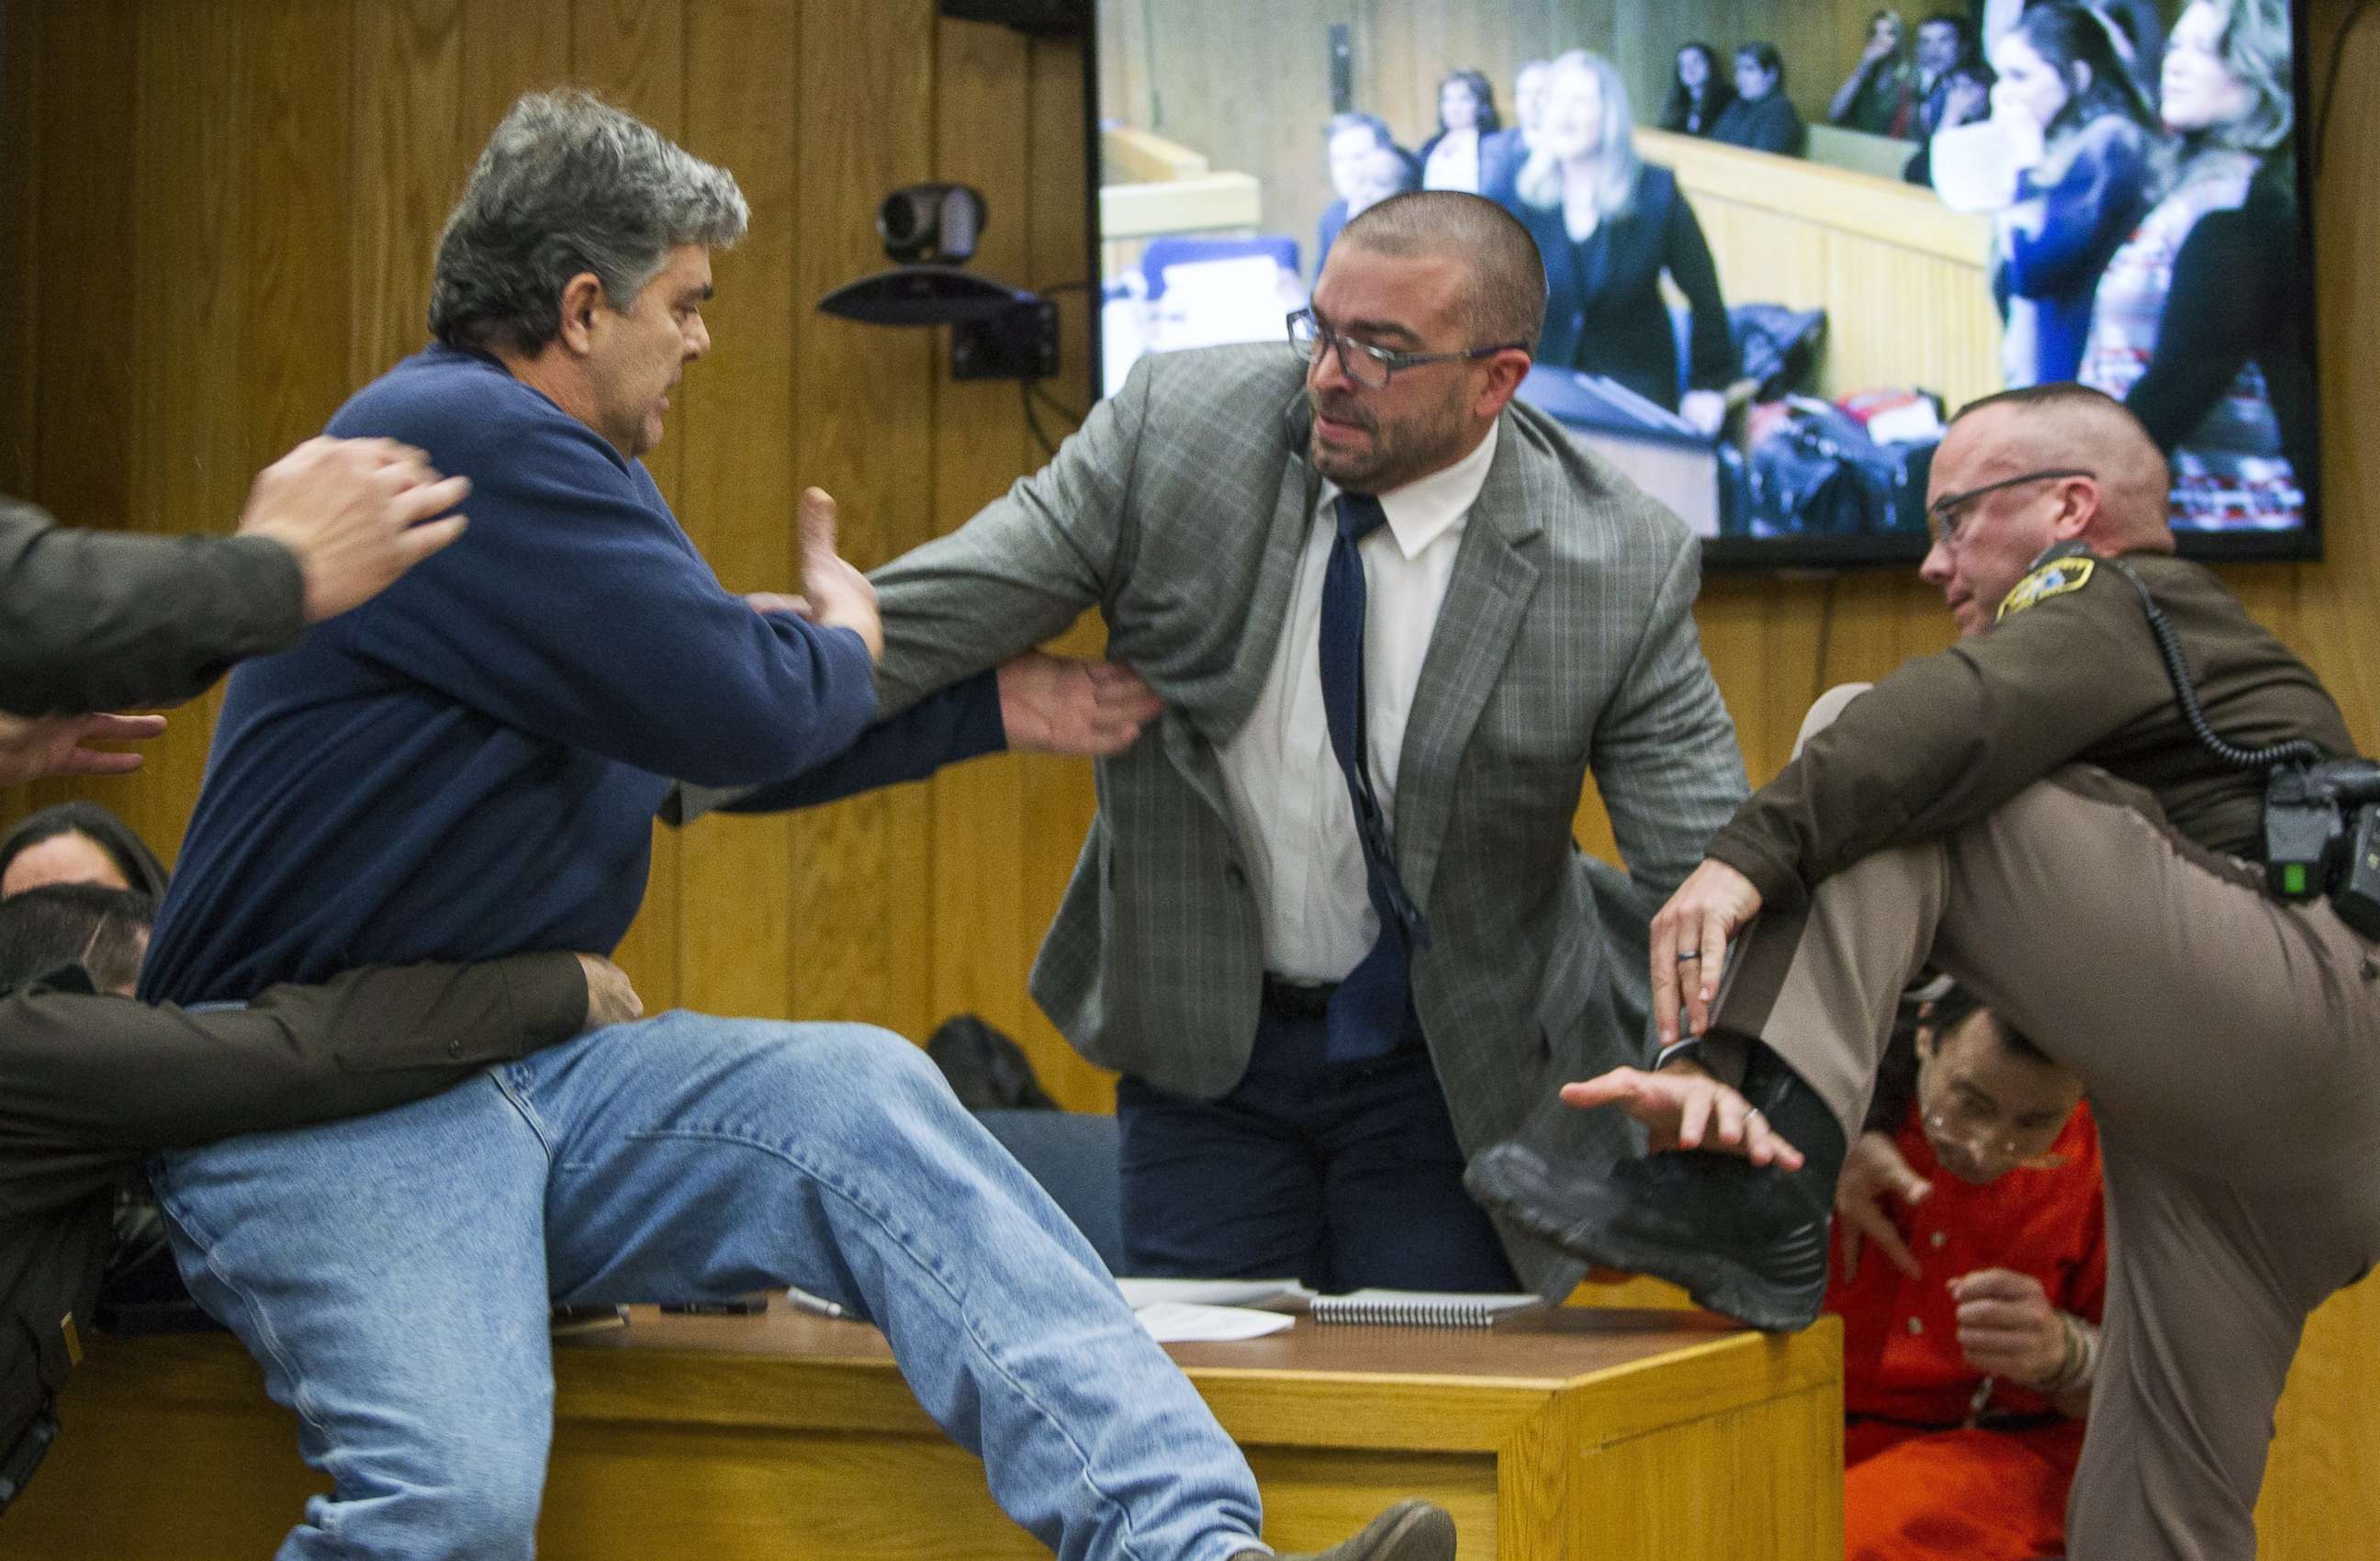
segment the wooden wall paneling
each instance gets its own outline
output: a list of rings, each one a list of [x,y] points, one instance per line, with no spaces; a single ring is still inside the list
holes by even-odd
[[[735,248],[714,254],[715,299],[705,309],[714,347],[680,384],[681,521],[730,590],[796,590],[794,518],[799,489],[792,432],[797,357],[808,310],[795,291],[797,146],[794,96],[801,43],[797,0],[735,0],[693,6],[686,13],[685,118],[688,150],[734,172],[752,210],[750,228]],[[722,817],[701,820],[679,842],[681,1004],[709,1013],[779,1017],[794,1012],[795,822],[784,816]]]
[[[42,264],[36,349],[42,373],[37,404],[35,499],[72,526],[118,527],[133,520],[126,456],[134,399],[133,257],[124,236],[133,228],[136,86],[131,68],[139,30],[138,7],[125,0],[96,0],[71,9],[52,6],[42,28],[43,84],[35,101],[44,164],[37,222],[42,255],[74,255],[76,271]]]
[[[20,2],[0,9],[0,209],[14,215],[0,224],[0,494],[32,498],[38,477],[40,243],[42,167],[42,10]],[[20,785],[0,787],[0,825],[13,821],[32,809],[31,788]]]
[[[115,64],[134,89],[131,159],[115,178],[128,188],[127,222],[108,241],[118,265],[90,296],[94,303],[114,303],[143,347],[120,351],[131,392],[118,440],[96,452],[114,461],[126,500],[122,523],[144,531],[221,534],[232,528],[254,470],[244,411],[252,337],[280,327],[251,314],[255,259],[248,248],[253,215],[246,188],[253,140],[249,101],[242,91],[256,56],[258,14],[200,0],[153,1],[138,8],[136,40]],[[75,782],[80,793],[121,814],[169,862],[175,858],[202,773],[214,711],[212,699],[196,701],[170,718],[166,737],[150,745],[144,768],[129,779]]]
[[[0,224],[0,493],[30,496],[36,479],[39,405],[39,244],[42,156],[42,9],[20,2],[0,9],[0,139],[8,154],[0,156],[0,208],[11,215]]]
[[[1023,1032],[1031,1007],[1023,981],[1039,929],[1026,927],[1022,879],[1031,844],[1025,834],[1024,770],[1015,756],[1001,756],[947,768],[931,784],[934,839],[931,1023],[972,1011],[1014,1037]],[[985,194],[990,212],[972,269],[990,277],[1023,284],[1030,261],[1032,232],[1029,170],[1030,46],[1022,34],[988,23],[943,20],[936,26],[934,177],[973,185]],[[933,520],[937,534],[953,530],[1042,458],[1025,429],[1016,381],[953,381],[944,360],[936,362]],[[1045,427],[1062,420],[1036,412]]]
[[[928,0],[809,0],[801,9],[797,145],[795,308],[807,311],[830,289],[886,264],[872,222],[877,204],[890,189],[932,176],[934,9]],[[911,784],[808,812],[795,823],[797,886],[793,903],[795,1003],[804,1015],[868,1020],[921,1038],[931,1021],[932,819],[928,788]],[[795,381],[795,478],[825,488],[841,500],[842,552],[864,568],[894,557],[931,536],[935,359],[945,349],[935,332],[875,327],[807,312]]]
[[[348,87],[353,118],[348,181],[353,237],[353,285],[346,377],[350,388],[358,388],[423,345],[434,241],[466,180],[478,146],[464,147],[459,139],[462,36],[460,0],[357,0],[353,9],[354,43]]]
[[[458,142],[466,160],[458,169],[457,188],[498,122],[522,93],[572,85],[574,18],[572,0],[464,0]]]
[[[572,84],[584,87],[682,144],[687,96],[686,52],[686,7],[683,0],[573,0],[570,33]],[[684,971],[683,840],[678,831],[654,824],[647,891],[639,914],[613,957],[631,977],[650,1012],[679,1005]],[[681,401],[661,443],[642,459],[666,502],[679,509],[691,408]],[[688,378],[707,366],[697,364]]]

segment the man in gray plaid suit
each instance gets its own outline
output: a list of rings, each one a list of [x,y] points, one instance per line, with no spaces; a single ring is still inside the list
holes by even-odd
[[[1618,1156],[1621,1129],[1552,1106],[1558,1085],[1645,1056],[1645,925],[1747,792],[1732,728],[1696,639],[1699,545],[1686,527],[1534,410],[1512,403],[1544,314],[1544,271],[1527,233],[1488,200],[1437,191],[1384,201],[1349,224],[1290,333],[1297,348],[1241,346],[1148,357],[1048,466],[960,528],[876,572],[886,639],[878,684],[887,715],[944,705],[980,732],[995,699],[990,670],[1099,608],[1109,646],[1165,703],[1152,734],[1099,765],[1099,810],[1031,977],[1034,997],[1085,1057],[1119,1071],[1129,1265],[1145,1273],[1298,1275],[1321,1288],[1559,1289],[1578,1266],[1486,1216],[1461,1190],[1466,1156],[1515,1134],[1566,1156]],[[1576,851],[1572,820],[1591,772],[1630,867],[1625,875]],[[850,789],[852,765],[731,802],[755,811]],[[990,744],[942,744],[929,764]]]

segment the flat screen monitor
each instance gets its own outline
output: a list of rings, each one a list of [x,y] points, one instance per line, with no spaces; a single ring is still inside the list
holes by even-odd
[[[1944,418],[1972,400],[2010,387],[2076,379],[2125,399],[2171,456],[2171,515],[2185,554],[2209,560],[2315,557],[2318,548],[2309,200],[2297,152],[2304,106],[2303,18],[2287,0],[1993,0],[1898,10],[1851,0],[1096,0],[1093,72],[1100,388],[1113,391],[1141,355],[1285,338],[1349,217],[1402,189],[1463,189],[1500,202],[1530,230],[1548,271],[1548,320],[1521,393],[1689,520],[1714,566],[1826,566],[1912,561],[1926,550],[1926,472]]]

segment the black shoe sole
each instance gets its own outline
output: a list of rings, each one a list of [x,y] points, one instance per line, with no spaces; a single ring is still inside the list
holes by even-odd
[[[1531,1189],[1514,1185],[1514,1175],[1535,1180],[1528,1168],[1510,1166],[1492,1149],[1476,1163],[1465,1182],[1478,1201],[1572,1255],[1606,1267],[1650,1276],[1680,1286],[1696,1304],[1767,1332],[1793,1332],[1814,1323],[1823,1298],[1823,1282],[1803,1301],[1780,1300],[1778,1281],[1723,1253],[1680,1243],[1676,1239],[1660,1240],[1633,1236],[1624,1228],[1642,1214],[1637,1201],[1597,1180],[1564,1188],[1565,1218],[1549,1217]],[[1824,1223],[1815,1227],[1815,1241],[1826,1240]],[[1807,1251],[1785,1254],[1806,1263],[1812,1255]],[[1824,1252],[1819,1252],[1819,1273],[1824,1274]]]

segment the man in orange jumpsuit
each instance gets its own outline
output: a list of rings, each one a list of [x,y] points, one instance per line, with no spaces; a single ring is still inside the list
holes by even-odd
[[[1864,1130],[1849,1151],[1838,1192],[1833,1274],[1824,1307],[1844,1318],[1846,1554],[1849,1561],[2016,1561],[2064,1555],[2064,1511],[2081,1446],[2107,1276],[2098,1138],[2077,1074],[2049,1060],[1962,989],[1951,986],[1888,1050]]]

